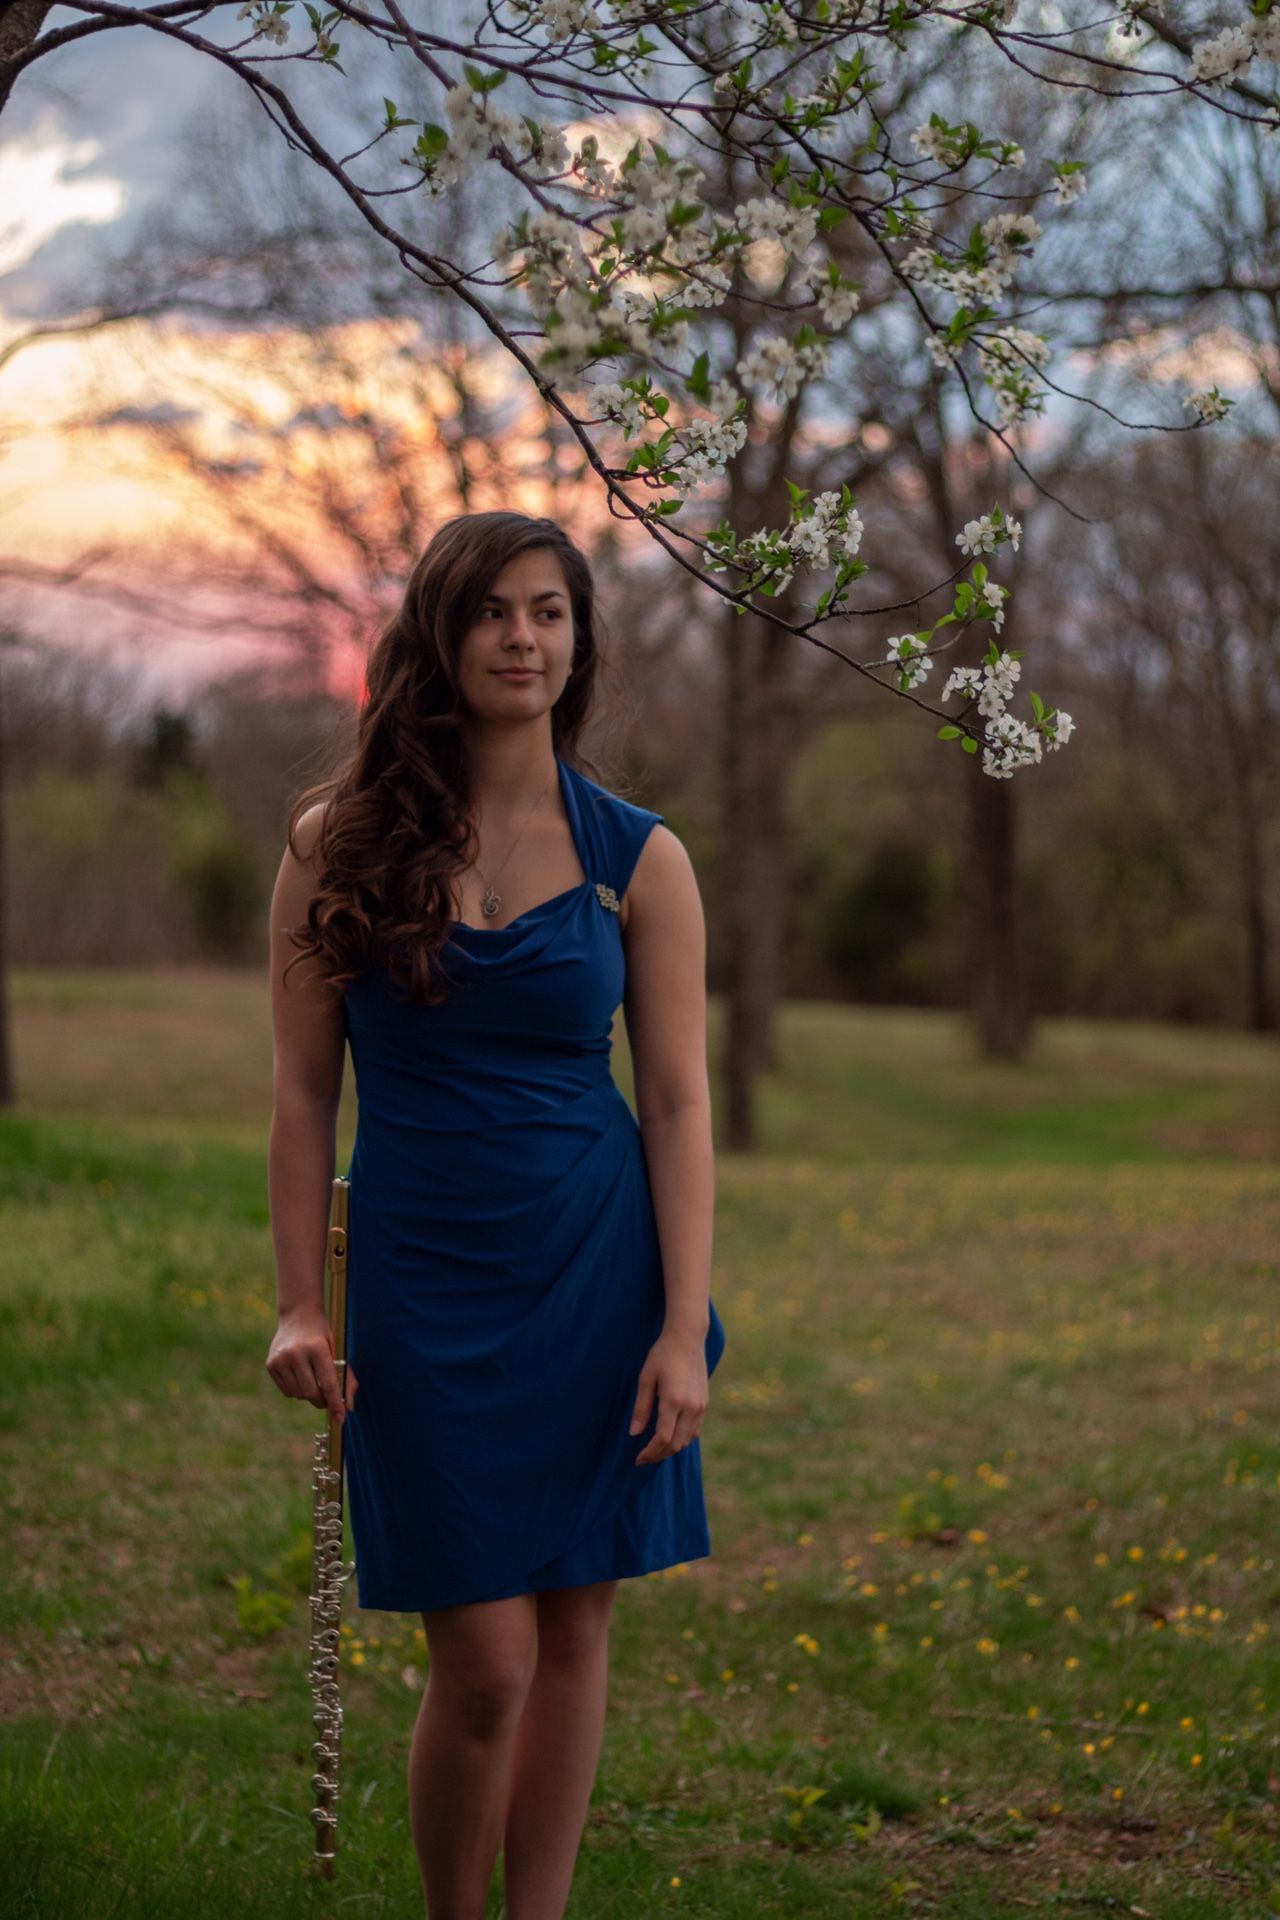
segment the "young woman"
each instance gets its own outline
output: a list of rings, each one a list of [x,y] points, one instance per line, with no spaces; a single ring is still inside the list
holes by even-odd
[[[412,573],[402,606],[371,652],[355,750],[340,776],[296,801],[270,915],[275,1094],[268,1170],[280,1316],[266,1365],[280,1391],[346,1417],[345,1455],[360,1607],[422,1613],[430,1664],[409,1758],[410,1818],[429,1920],[482,1920],[495,1859],[502,1849],[507,1920],[559,1920],[565,1909],[603,1740],[610,1614],[619,1581],[710,1554],[698,1440],[725,1334],[710,1294],[714,1175],[705,1036],[705,925],[691,861],[660,815],[615,796],[576,764],[598,666],[591,576],[584,557],[554,522],[505,511],[458,516],[440,529]],[[350,1167],[346,1408],[341,1408],[321,1289],[345,1043],[351,1043],[359,1119]],[[639,1125],[610,1074],[611,1026],[623,1003]]]

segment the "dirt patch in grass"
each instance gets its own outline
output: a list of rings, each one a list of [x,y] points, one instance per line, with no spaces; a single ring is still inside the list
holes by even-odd
[[[102,1646],[72,1645],[26,1635],[20,1644],[11,1637],[0,1641],[0,1723],[39,1715],[67,1724],[121,1711],[149,1666],[162,1671],[165,1685],[192,1689],[206,1696],[238,1701],[267,1700],[276,1690],[269,1670],[274,1646],[260,1643],[218,1647],[202,1639],[178,1636],[164,1654],[158,1654],[148,1630],[152,1622],[133,1621],[113,1644]]]
[[[1092,1817],[1088,1812],[1041,1813],[1022,1808],[1022,1820],[1036,1828],[1034,1839],[1002,1838],[998,1831],[980,1832],[953,1825],[930,1830],[908,1822],[886,1824],[876,1837],[876,1845],[925,1878],[945,1859],[949,1875],[967,1861],[976,1869],[981,1861],[1002,1855],[1019,1862],[1018,1878],[1025,1891],[1027,1880],[1034,1878],[1042,1895],[1047,1881],[1078,1887],[1101,1868],[1146,1868],[1143,1885],[1152,1887],[1151,1870],[1164,1867],[1180,1886],[1197,1885],[1219,1889],[1225,1902],[1250,1891],[1250,1877],[1233,1872],[1207,1856],[1210,1845],[1201,1826],[1143,1816]],[[1032,1893],[1022,1903],[1036,1907],[1040,1900]]]
[[[1181,1122],[1151,1128],[1152,1143],[1166,1151],[1236,1161],[1265,1161],[1274,1164],[1280,1139],[1276,1126],[1260,1122],[1252,1124],[1218,1125]]]

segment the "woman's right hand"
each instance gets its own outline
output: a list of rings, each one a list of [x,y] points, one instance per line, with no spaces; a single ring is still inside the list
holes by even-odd
[[[281,1316],[265,1362],[267,1370],[279,1390],[287,1397],[305,1399],[318,1408],[326,1408],[331,1416],[341,1421],[354,1402],[358,1381],[349,1361],[345,1366],[346,1408],[340,1398],[331,1329],[325,1315],[308,1312]]]

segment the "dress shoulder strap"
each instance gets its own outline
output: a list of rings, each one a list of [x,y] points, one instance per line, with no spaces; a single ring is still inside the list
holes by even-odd
[[[585,847],[593,864],[587,877],[610,890],[620,903],[651,829],[666,817],[661,813],[625,800],[573,768],[569,768],[579,803],[579,816]]]
[[[612,796],[619,811],[615,816],[615,838],[611,861],[611,883],[619,902],[625,893],[644,845],[653,827],[665,819],[661,813]]]

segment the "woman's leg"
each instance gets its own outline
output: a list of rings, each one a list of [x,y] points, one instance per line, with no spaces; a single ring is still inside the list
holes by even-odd
[[[517,1730],[511,1780],[511,1796],[503,1843],[505,1920],[563,1920],[603,1741],[608,1677],[608,1631],[618,1580],[537,1593],[537,1664]]]
[[[486,1898],[503,1833],[516,1732],[535,1671],[538,1642],[537,1595],[521,1594],[507,1599],[435,1609],[422,1614],[428,1645],[428,1678],[413,1735],[409,1763],[409,1805],[411,1829],[423,1881],[427,1920],[484,1920]]]

